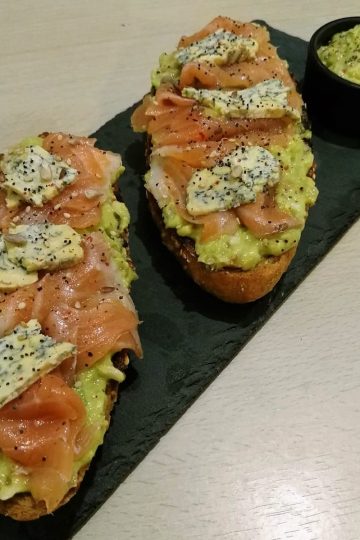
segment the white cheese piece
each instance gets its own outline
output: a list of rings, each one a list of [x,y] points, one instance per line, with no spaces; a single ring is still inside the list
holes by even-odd
[[[271,153],[264,148],[257,146],[241,146],[228,155],[213,168],[195,171],[187,186],[187,197],[186,206],[189,213],[195,216],[203,215],[213,212],[225,210],[255,201],[257,193],[263,191],[265,186],[272,187],[280,178],[280,163]]]
[[[31,145],[24,147],[17,147],[3,156],[0,166],[4,175],[1,182],[3,187],[8,192],[7,203],[8,207],[14,207],[16,200],[9,192],[16,194],[19,198],[35,206],[40,207],[45,203],[54,197],[68,185],[76,179],[77,171],[62,160],[54,156],[38,145]]]
[[[219,65],[231,64],[237,62],[255,58],[258,49],[258,45],[257,41],[251,38],[237,35],[224,29],[220,29],[215,32],[200,40],[195,42],[190,45],[175,52],[175,56],[180,64],[185,64],[192,61],[207,62]]]
[[[277,79],[270,79],[262,82],[252,87],[242,90],[228,90],[196,89],[191,87],[187,87],[182,90],[182,96],[194,99],[202,105],[227,118],[279,118],[285,116],[289,116],[297,120],[301,118],[298,110],[289,106],[288,101],[288,95],[291,89],[286,87],[283,82]]]
[[[81,235],[65,224],[59,225],[44,223],[30,225],[20,225],[10,228],[8,233],[4,235],[6,243],[9,260],[16,264],[19,264],[29,272],[41,270],[54,270],[60,268],[67,267],[77,263],[83,258],[83,250],[81,246]]]
[[[21,394],[38,379],[58,366],[61,362],[75,353],[76,349],[75,345],[65,342],[57,343],[52,338],[41,333],[41,326],[37,320],[30,320],[27,324],[23,323],[15,327],[12,333],[0,339],[0,408]]]
[[[36,272],[29,273],[19,265],[9,260],[3,235],[0,235],[0,292],[9,292],[30,284],[34,283],[38,280],[38,276]]]

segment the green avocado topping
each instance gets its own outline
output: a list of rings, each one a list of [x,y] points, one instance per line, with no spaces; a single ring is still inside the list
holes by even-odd
[[[337,33],[332,38],[328,44],[323,46],[318,49],[318,55],[323,64],[336,74],[341,77],[355,83],[360,84],[360,23],[349,30]]]
[[[162,83],[170,82],[175,85],[177,84],[180,76],[181,68],[181,63],[177,60],[175,51],[172,53],[162,53],[159,58],[159,65],[155,68],[153,70],[151,74],[151,83],[153,87],[157,89]]]
[[[123,235],[124,231],[128,228],[130,220],[129,212],[125,204],[116,200],[110,190],[107,201],[101,206],[101,220],[99,229],[102,231],[111,251],[111,256],[118,269],[124,284],[129,288],[132,281],[138,277],[130,262],[124,242]]]

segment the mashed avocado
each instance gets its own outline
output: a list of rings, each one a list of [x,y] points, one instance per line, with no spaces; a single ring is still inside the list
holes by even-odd
[[[79,374],[75,385],[75,389],[84,402],[87,414],[87,421],[89,425],[94,427],[93,434],[93,438],[90,448],[79,460],[74,463],[73,484],[76,485],[77,481],[77,474],[80,468],[90,462],[94,456],[99,445],[101,445],[106,431],[108,427],[108,421],[105,415],[107,404],[107,400],[106,387],[109,380],[114,380],[120,383],[125,380],[125,375],[113,365],[110,353],[105,358],[97,362],[92,368],[85,370]]]
[[[158,67],[153,70],[151,74],[151,83],[153,87],[157,89],[162,83],[170,82],[176,85],[179,79],[181,70],[181,66],[176,57],[175,52],[169,54],[167,53],[162,53],[159,58],[159,63]]]
[[[132,281],[136,279],[137,275],[132,266],[128,257],[122,234],[128,228],[130,220],[129,212],[125,204],[116,200],[110,190],[107,201],[101,206],[101,220],[99,228],[102,232],[110,248],[112,259],[115,263],[121,275],[123,283],[129,288]]]
[[[333,72],[343,78],[358,84],[360,84],[360,23],[349,30],[335,34],[327,45],[320,47],[318,51],[318,55],[323,64],[329,68]]]
[[[91,461],[98,447],[103,442],[103,438],[108,426],[108,422],[105,415],[107,404],[106,386],[110,379],[120,383],[125,379],[125,375],[113,365],[110,353],[92,366],[78,374],[74,389],[79,395],[83,401],[87,412],[87,421],[89,425],[94,426],[93,437],[88,451],[78,460],[74,462],[72,482],[69,488],[76,485],[78,472],[82,467]],[[122,234],[128,227],[130,219],[129,213],[124,203],[117,201],[110,188],[106,201],[101,208],[101,220],[99,226],[82,232],[91,232],[97,230],[101,231],[111,250],[111,256],[119,271],[122,281],[128,289],[136,274],[130,264],[127,255]],[[8,458],[0,451],[0,500],[6,500],[18,493],[29,491],[27,477],[23,468]],[[42,139],[38,137],[31,137],[23,140],[18,146],[35,145],[42,145]],[[113,177],[113,184],[125,168],[121,167]]]
[[[233,266],[248,270],[254,267],[266,257],[280,255],[298,244],[301,233],[301,228],[291,229],[267,237],[257,238],[247,229],[239,225],[239,229],[232,235],[223,235],[215,239],[205,242],[200,241],[201,225],[192,224],[187,222],[177,213],[174,203],[169,203],[162,209],[165,226],[169,228],[175,228],[178,235],[192,238],[195,243],[195,248],[199,261],[217,269],[227,266]],[[295,136],[285,148],[275,146],[269,147],[269,151],[280,161],[283,170],[281,179],[276,188],[276,201],[279,208],[305,223],[307,208],[315,203],[318,191],[313,180],[306,175],[313,162],[313,156],[309,147],[300,136]]]
[[[13,462],[0,452],[0,500],[6,500],[10,498],[17,493],[25,492],[27,489],[27,481],[26,477],[22,472],[22,468]]]

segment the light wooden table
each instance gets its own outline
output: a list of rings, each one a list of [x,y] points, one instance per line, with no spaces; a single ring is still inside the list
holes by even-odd
[[[243,540],[356,540],[360,539],[360,363],[359,355],[360,307],[360,226],[358,222],[238,356],[163,439],[75,538],[79,540],[115,539],[134,540],[236,539]],[[359,0],[293,2],[289,0],[249,1],[182,0],[178,3],[161,0],[62,0],[12,1],[0,0],[0,116],[1,120],[0,149],[24,136],[46,130],[61,130],[87,134],[142,96],[149,87],[149,72],[160,52],[172,49],[181,33],[192,33],[220,12],[239,19],[262,18],[277,27],[306,39],[325,21],[349,15],[359,15]]]

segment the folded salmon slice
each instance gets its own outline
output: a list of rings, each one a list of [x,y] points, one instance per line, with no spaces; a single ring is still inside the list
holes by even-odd
[[[59,341],[73,333],[73,341],[77,346],[76,362],[73,368],[71,364],[66,368],[62,364],[59,369],[63,377],[70,378],[68,370],[75,369],[79,371],[92,365],[107,354],[129,349],[136,350],[139,356],[141,351],[136,333],[138,322],[136,314],[128,309],[118,299],[102,297],[96,305],[79,309],[62,306],[53,309],[46,319],[47,333],[55,339]]]
[[[17,463],[27,468],[29,472],[29,488],[36,499],[45,501],[48,511],[51,512],[61,501],[68,490],[68,486],[72,476],[74,460],[86,451],[86,442],[88,438],[83,436],[86,429],[86,413],[84,405],[79,396],[58,376],[50,374],[38,381],[20,396],[0,409],[0,447],[3,453]]]
[[[160,92],[157,92],[155,100],[151,102],[147,110],[146,114],[150,116],[160,115],[168,108],[185,107],[192,106],[196,103],[194,99],[183,97],[182,95],[178,94],[174,86],[171,84],[163,83]]]
[[[179,42],[178,47],[186,47],[191,44],[204,38],[220,29],[226,30],[240,36],[254,38],[261,48],[264,44],[266,46],[269,40],[269,33],[265,28],[252,23],[243,23],[235,21],[228,17],[219,16],[215,18],[203,28],[199,31],[189,36],[183,36]]]
[[[56,224],[61,224],[65,223],[76,229],[81,229],[98,225],[101,216],[100,205],[106,198],[114,177],[121,166],[121,161],[118,155],[95,148],[95,139],[89,139],[82,137],[75,137],[61,133],[52,133],[43,135],[43,145],[44,149],[66,161],[69,165],[78,171],[76,180],[50,201],[40,208],[32,207],[29,213],[24,203],[17,211],[6,209],[4,193],[0,193],[0,225],[2,229],[6,229],[13,218],[19,223],[40,223],[46,220]]]
[[[143,103],[133,113],[131,121],[134,131],[146,131],[152,138],[152,143],[154,147],[166,145],[178,145],[206,141],[219,141],[224,138],[231,138],[244,136],[255,133],[260,136],[269,133],[280,134],[288,137],[294,130],[293,123],[289,117],[257,119],[229,119],[218,117],[206,116],[202,108],[189,99],[181,107],[168,100],[170,94],[176,94],[175,89],[169,93],[169,85],[160,85],[154,97],[145,96]],[[161,99],[166,92],[167,100]]]
[[[201,62],[192,62],[187,64],[182,68],[180,77],[179,86],[181,89],[188,86],[198,88],[221,89],[243,89],[248,88],[264,81],[276,78],[282,81],[286,87],[290,88],[288,102],[290,106],[300,111],[303,103],[300,95],[296,90],[295,84],[288,71],[286,63],[277,56],[275,47],[269,45],[273,50],[274,54],[270,56],[258,56],[253,60],[220,67]]]
[[[218,160],[235,149],[238,144],[241,144],[241,139],[224,139],[218,142],[216,141],[207,141],[194,143],[190,145],[170,145],[160,147],[153,152],[153,156],[169,157],[179,161],[183,161],[188,165],[195,168],[205,168],[214,166]]]
[[[280,232],[292,228],[296,228],[302,225],[301,221],[295,218],[281,210],[276,206],[274,189],[258,194],[255,202],[239,206],[235,210],[236,215],[238,216],[241,223],[253,233],[256,237],[262,237]]]
[[[168,157],[184,162],[194,168],[205,168],[212,167],[220,160],[236,148],[244,145],[248,146],[255,145],[266,147],[273,145],[285,147],[291,137],[286,134],[249,132],[248,134],[229,139],[223,139],[219,141],[208,141],[198,142],[187,145],[170,145],[159,147],[152,152],[154,156]]]

